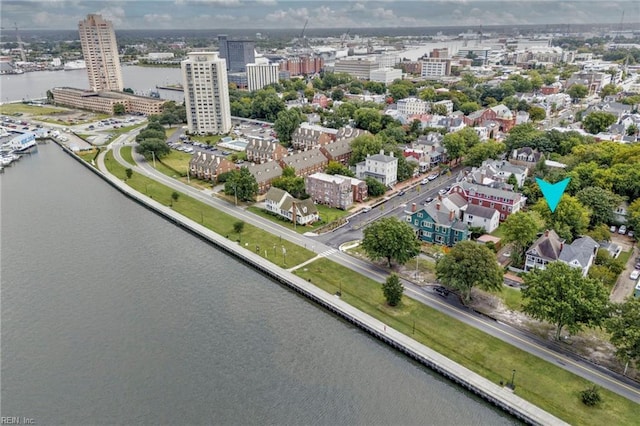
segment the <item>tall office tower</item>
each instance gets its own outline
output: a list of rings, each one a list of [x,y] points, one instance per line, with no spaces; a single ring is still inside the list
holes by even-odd
[[[214,52],[194,52],[188,54],[188,59],[181,62],[188,128],[189,132],[198,134],[215,133],[219,134],[228,133],[231,129],[231,118],[227,76],[225,61]]]
[[[255,64],[251,63],[247,65],[247,70],[248,90],[252,91],[261,89],[269,84],[275,83],[279,82],[279,64]]]
[[[89,14],[85,20],[79,22],[79,31],[82,49],[87,68],[90,89],[94,91],[123,91],[123,83],[121,69],[116,41],[115,33],[111,22],[103,19],[101,15]]]
[[[246,65],[255,62],[255,42],[248,40],[229,40],[226,35],[218,35],[220,57],[226,60],[226,69],[230,72],[246,72]]]

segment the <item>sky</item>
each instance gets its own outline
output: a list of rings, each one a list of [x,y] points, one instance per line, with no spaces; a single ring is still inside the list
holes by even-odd
[[[329,0],[130,0],[126,1],[74,0],[0,0],[0,21],[4,30],[12,29],[15,24],[24,29],[76,29],[79,21],[91,13],[97,13],[112,21],[116,30],[145,29],[265,29],[302,28],[308,18],[308,28],[347,28],[457,26],[547,24],[640,23],[640,1],[636,0],[436,0]]]

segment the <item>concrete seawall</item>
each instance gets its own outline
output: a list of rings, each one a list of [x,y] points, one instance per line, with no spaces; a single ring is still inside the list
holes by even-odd
[[[488,380],[405,335],[387,326],[382,322],[356,309],[336,296],[330,294],[299,277],[273,264],[236,243],[181,215],[173,210],[134,190],[123,182],[104,173],[87,163],[66,147],[58,143],[64,151],[125,195],[145,207],[187,230],[196,236],[212,244],[276,281],[286,286],[398,350],[413,359],[439,373],[524,422],[534,425],[563,425],[568,424],[516,395],[511,391]]]

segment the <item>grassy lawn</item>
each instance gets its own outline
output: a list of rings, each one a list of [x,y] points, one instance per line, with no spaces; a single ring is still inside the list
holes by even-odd
[[[112,138],[115,138],[122,134],[127,133],[138,128],[146,126],[146,122],[142,124],[137,124],[123,127],[119,128],[105,128],[107,129],[101,128],[99,128],[96,130],[103,131],[106,133],[110,133],[112,136]]]
[[[498,297],[500,297],[508,308],[515,311],[522,311],[522,294],[520,290],[505,286],[503,286],[502,289],[501,294],[497,294]]]
[[[547,411],[572,424],[591,425],[613,424],[620,425],[635,425],[640,414],[640,405],[603,389],[599,389],[603,400],[599,408],[588,408],[581,402],[579,393],[592,384],[588,381],[499,340],[407,297],[395,308],[388,307],[384,300],[380,284],[326,259],[319,259],[294,272],[331,294],[341,291],[343,300],[477,373],[496,383],[510,381],[512,369],[516,370],[516,394]]]
[[[10,104],[0,105],[0,114],[7,115],[12,115],[16,113],[26,114],[33,115],[46,115],[64,112],[65,110],[49,106],[45,106],[29,105],[21,103],[14,103]]]
[[[91,162],[96,156],[98,151],[99,150],[94,148],[93,150],[85,151],[81,151],[77,153],[78,156],[88,163],[92,163]],[[93,167],[98,167],[96,166],[95,166]]]
[[[493,231],[490,235],[494,236],[495,237],[502,238],[500,239],[504,238],[504,228],[501,226],[498,227],[498,228]]]
[[[189,137],[194,141],[196,141],[208,144],[209,145],[213,145],[217,144],[224,135],[202,136],[197,136],[196,135]]]
[[[217,233],[235,241],[239,239],[241,244],[248,249],[256,251],[256,246],[259,247],[259,254],[277,266],[290,268],[314,257],[316,253],[282,239],[278,235],[273,235],[262,229],[245,223],[244,229],[241,235],[235,234],[232,227],[238,219],[181,193],[178,201],[172,202],[171,195],[174,190],[134,171],[132,178],[125,181],[128,185],[140,192],[167,206],[172,206],[173,210],[199,223]],[[110,150],[105,157],[105,163],[109,171],[123,181],[126,179],[125,168],[113,158],[113,154]],[[286,248],[286,259],[282,254],[282,247]]]
[[[122,157],[125,161],[133,166],[137,165],[136,164],[133,158],[132,153],[133,147],[129,146],[125,146],[120,148],[120,153]]]
[[[156,165],[158,170],[167,175],[172,177],[177,176],[186,176],[190,161],[192,157],[192,154],[187,153],[175,150],[171,150],[169,154],[162,158],[162,163],[156,160]]]
[[[167,129],[165,129],[165,132],[167,139],[171,137],[179,128],[180,127],[171,127]]]
[[[618,259],[619,260],[621,261],[623,265],[626,265],[631,255],[632,251],[630,250],[628,251],[624,251],[619,254]]]

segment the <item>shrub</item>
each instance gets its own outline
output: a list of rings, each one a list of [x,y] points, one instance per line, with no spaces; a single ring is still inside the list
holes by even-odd
[[[598,405],[601,401],[601,397],[597,386],[593,385],[591,388],[586,389],[581,392],[581,399],[584,404],[591,407]]]

